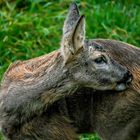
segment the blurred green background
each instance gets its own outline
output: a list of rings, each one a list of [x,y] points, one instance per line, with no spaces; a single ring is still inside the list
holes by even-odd
[[[66,16],[71,0],[51,0],[53,1],[45,0],[0,0],[0,80],[4,72],[11,63],[17,60],[23,60],[39,56],[49,52],[56,49],[60,46],[60,41],[62,32],[62,28],[64,20]],[[76,0],[77,3],[82,14],[85,14],[86,18],[86,34],[87,38],[103,38],[114,39],[130,43],[138,47],[140,46],[140,0]],[[99,140],[98,135],[87,135],[85,134],[79,137],[82,140]]]

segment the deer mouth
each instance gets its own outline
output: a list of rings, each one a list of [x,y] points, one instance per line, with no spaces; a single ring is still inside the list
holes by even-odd
[[[122,91],[129,87],[131,83],[133,78],[132,75],[129,75],[126,79],[126,77],[121,80],[122,81],[117,82],[116,90],[118,91]]]
[[[127,87],[128,86],[124,83],[119,83],[118,85],[117,83],[116,90],[118,91],[122,91],[126,89]]]

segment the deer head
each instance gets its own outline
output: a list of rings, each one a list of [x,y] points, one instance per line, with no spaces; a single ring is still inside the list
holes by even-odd
[[[70,9],[67,17],[64,24],[62,41],[61,44],[61,53],[63,57],[64,66],[68,68],[71,74],[74,81],[78,84],[83,85],[81,86],[91,87],[95,89],[102,90],[123,90],[125,89],[127,84],[131,81],[132,76],[131,75],[127,70],[127,69],[119,64],[108,55],[103,49],[101,45],[88,46],[85,39],[85,17],[79,15],[79,11],[76,4],[74,2],[70,7]]]

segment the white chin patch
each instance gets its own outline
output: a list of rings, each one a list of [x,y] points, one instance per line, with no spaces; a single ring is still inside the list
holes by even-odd
[[[117,84],[116,90],[118,91],[122,91],[126,89],[126,85],[122,83],[118,85]]]

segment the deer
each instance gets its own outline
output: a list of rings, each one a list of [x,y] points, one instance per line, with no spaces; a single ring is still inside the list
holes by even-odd
[[[75,139],[75,132],[73,132],[74,128],[68,123],[72,122],[65,116],[59,116],[59,111],[53,111],[51,108],[61,99],[65,97],[70,96],[83,87],[88,87],[94,90],[109,90],[122,91],[127,89],[132,80],[132,74],[127,69],[127,68],[118,63],[108,55],[108,54],[101,46],[93,45],[87,46],[85,36],[85,18],[83,15],[79,17],[79,13],[75,4],[71,4],[68,15],[64,23],[63,32],[61,43],[61,47],[57,50],[48,54],[35,58],[28,60],[22,61],[18,61],[9,66],[9,67],[5,73],[1,84],[0,95],[0,127],[5,137],[5,139],[10,140],[56,140],[65,139],[70,140]]]
[[[97,132],[101,140],[137,140],[140,135],[140,49],[137,47],[127,43],[119,41],[107,39],[87,39],[85,42],[86,46],[96,46],[101,47],[108,53],[111,58],[128,69],[132,73],[133,77],[132,84],[124,91],[106,91],[96,90],[96,91],[91,88],[87,87],[83,87],[75,92],[72,96],[66,97],[62,99],[55,105],[50,109],[54,110],[60,110],[59,116],[65,116],[71,121],[71,125],[76,129],[73,129],[73,135],[75,135],[83,133],[90,133]],[[68,134],[72,135],[71,130]],[[79,12],[78,6],[76,11]],[[79,15],[77,15],[78,20]],[[53,121],[53,115],[52,118]]]

